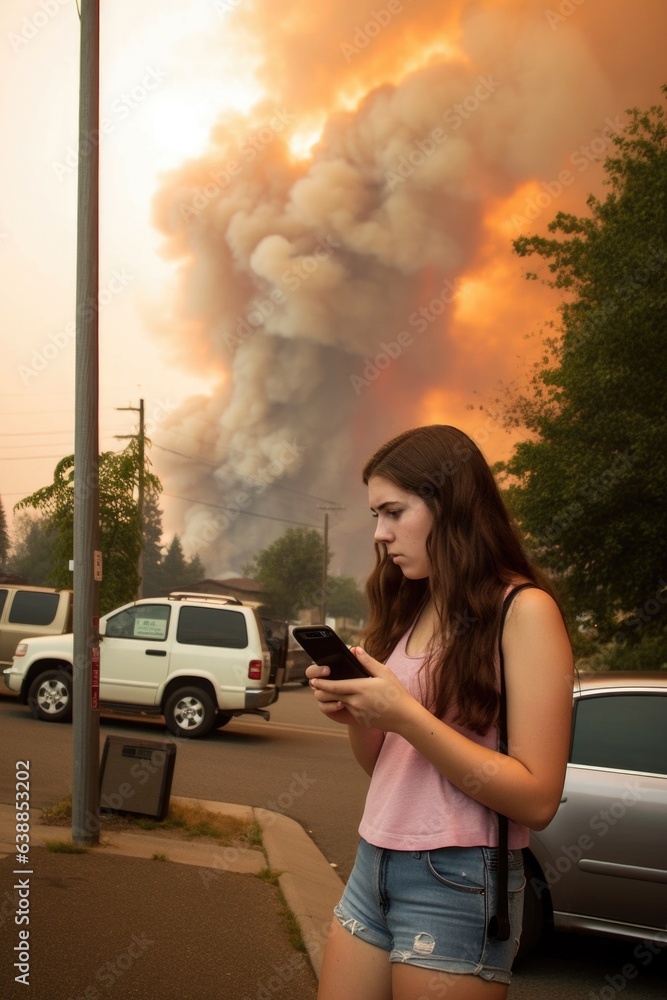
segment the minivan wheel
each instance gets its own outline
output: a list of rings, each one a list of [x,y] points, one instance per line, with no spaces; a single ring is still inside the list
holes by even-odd
[[[28,696],[28,702],[35,718],[52,722],[70,722],[72,717],[72,678],[65,670],[53,669],[41,673],[31,684]]]
[[[189,738],[198,738],[207,734],[214,727],[216,716],[216,710],[210,695],[203,689],[196,687],[186,687],[176,690],[168,697],[164,710],[164,716],[167,727],[172,734],[178,737]]]

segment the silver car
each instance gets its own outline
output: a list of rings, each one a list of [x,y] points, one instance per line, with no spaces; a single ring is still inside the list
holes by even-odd
[[[559,809],[546,830],[531,833],[530,848],[525,852],[527,877],[522,952],[530,951],[549,920],[557,930],[592,932],[632,940],[667,943],[667,672],[599,673],[579,676],[575,689],[572,742],[563,795]]]

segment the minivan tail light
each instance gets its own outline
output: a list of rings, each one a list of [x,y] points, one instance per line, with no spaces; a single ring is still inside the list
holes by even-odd
[[[254,659],[249,662],[248,678],[251,680],[261,680],[262,675],[263,661]]]

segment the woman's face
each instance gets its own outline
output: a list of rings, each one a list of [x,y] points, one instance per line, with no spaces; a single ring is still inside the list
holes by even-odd
[[[372,476],[368,482],[369,502],[373,516],[377,518],[377,526],[374,537],[376,542],[383,543],[394,563],[399,566],[406,578],[418,580],[428,577],[430,573],[426,544],[433,522],[433,517],[424,500],[416,494],[405,491],[389,480],[379,476]]]

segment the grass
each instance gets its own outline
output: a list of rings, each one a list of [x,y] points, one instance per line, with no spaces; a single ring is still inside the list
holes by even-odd
[[[47,850],[53,853],[70,854],[83,854],[87,853],[89,849],[84,846],[74,844],[68,841],[60,840],[49,840],[44,842]]]
[[[71,795],[65,798],[55,805],[44,810],[41,818],[41,822],[48,825],[62,825],[72,817],[72,799]]]
[[[262,849],[261,827],[254,820],[248,821],[242,818],[208,810],[195,801],[171,802],[167,817],[160,821],[145,817],[103,811],[100,815],[100,830],[107,832],[136,829],[151,831],[172,831],[187,839],[208,838],[223,846],[231,845]],[[47,825],[65,825],[72,821],[72,797],[68,796],[43,812],[41,822]]]
[[[282,872],[266,867],[257,872],[256,877],[277,888],[280,905],[280,916],[284,923],[289,941],[293,948],[298,951],[306,953],[306,949],[299,923],[287,904],[279,885],[279,879]]]

